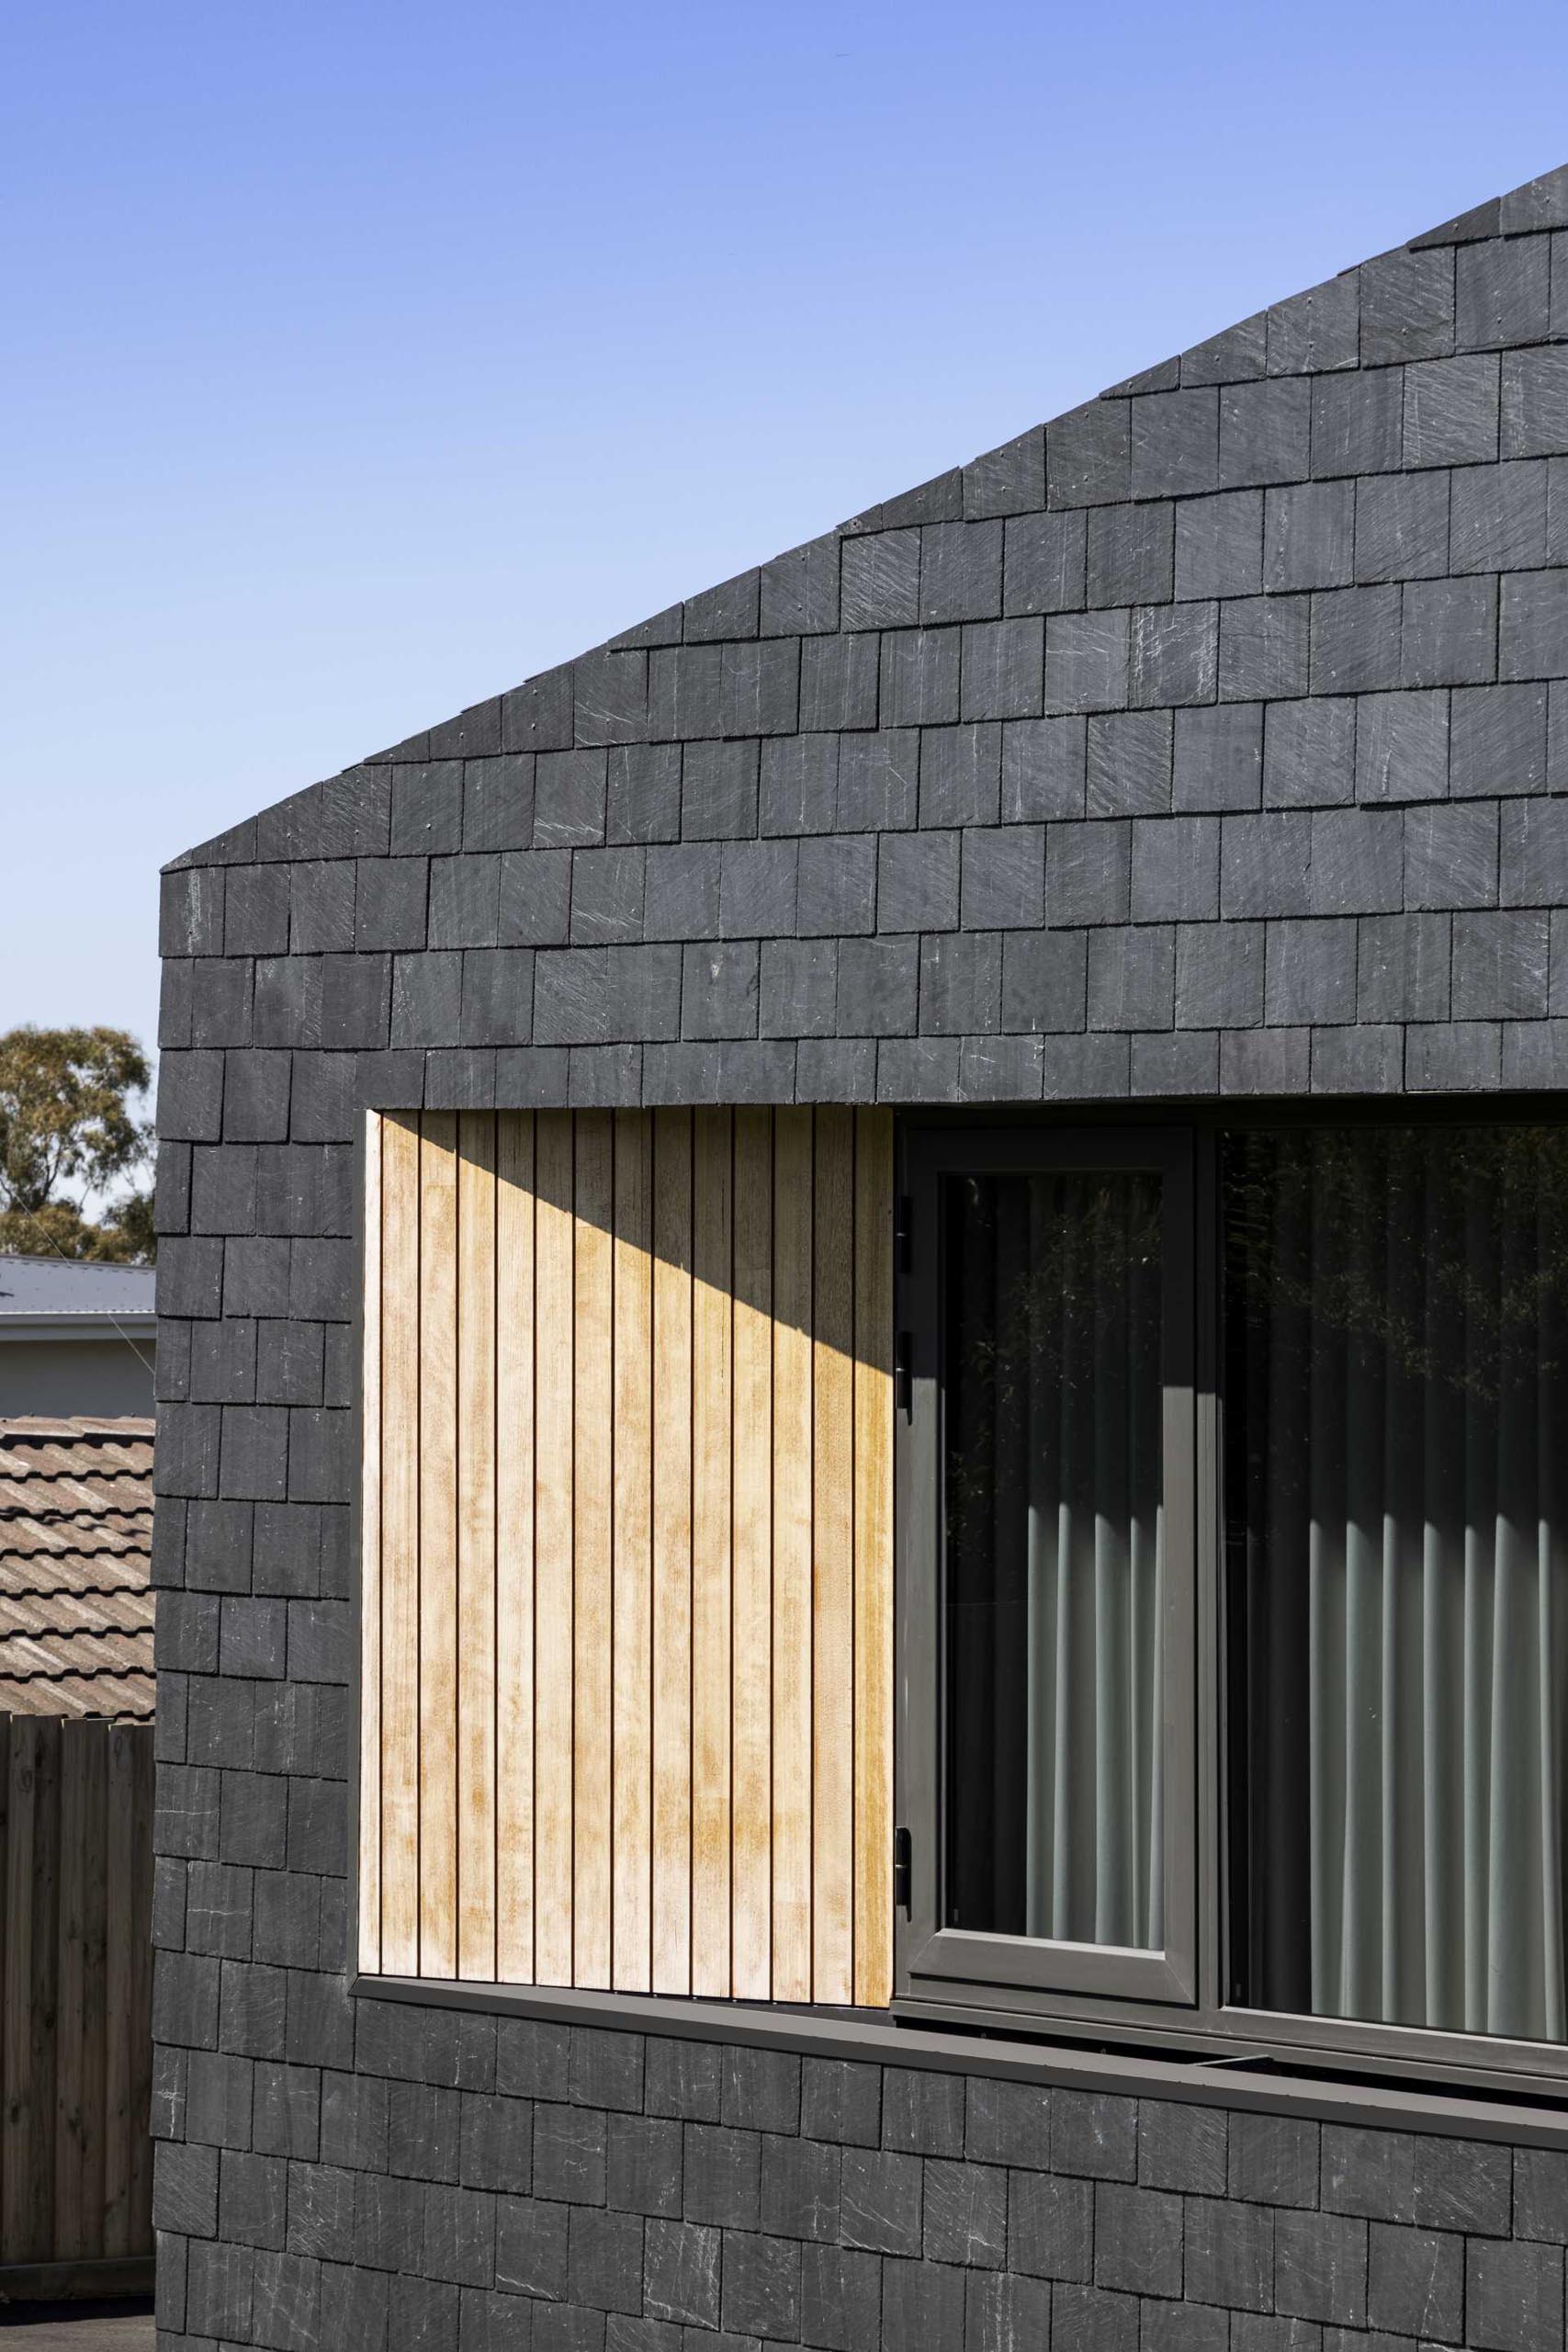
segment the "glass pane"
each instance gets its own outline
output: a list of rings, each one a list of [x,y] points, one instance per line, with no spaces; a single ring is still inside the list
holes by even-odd
[[[1153,1172],[966,1174],[946,1187],[945,1437],[946,1924],[1009,1935],[1153,1950],[1162,1947],[1161,1687],[1163,1564],[1160,1186]]]
[[[1568,1665],[1568,1134],[1559,1128],[1392,1128],[1236,1134],[1224,1146],[1227,1515],[1235,1650],[1245,1685],[1245,1749],[1234,1761],[1249,1998],[1269,2008],[1556,2041],[1565,2038],[1563,1702]]]

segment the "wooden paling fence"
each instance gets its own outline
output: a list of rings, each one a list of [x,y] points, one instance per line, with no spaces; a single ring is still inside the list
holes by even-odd
[[[0,1919],[0,2293],[87,2291],[111,2265],[127,2272],[152,2256],[151,2039],[153,1725],[0,1714],[0,1845],[3,1916]]]

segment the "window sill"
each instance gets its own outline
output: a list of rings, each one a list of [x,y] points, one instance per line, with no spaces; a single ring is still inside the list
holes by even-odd
[[[863,2009],[815,2009],[677,1997],[360,1974],[350,1977],[349,1992],[360,1997],[795,2052],[806,2054],[1266,2113],[1300,2115],[1339,2125],[1416,2131],[1451,2137],[1568,2150],[1568,2086],[1559,2109],[1533,2086],[1529,2104],[1490,2092],[1440,2092],[1385,2076],[1348,2077],[1292,2068],[1287,2052],[1250,2051],[1221,2060],[991,2036]]]

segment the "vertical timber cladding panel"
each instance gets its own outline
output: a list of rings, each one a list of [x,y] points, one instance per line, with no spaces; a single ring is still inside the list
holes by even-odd
[[[892,1152],[886,1114],[827,1108],[414,1115],[373,1126],[365,1459],[363,1673],[380,1679],[363,1705],[361,1962],[390,1972],[738,1997],[885,2005],[890,1996]]]

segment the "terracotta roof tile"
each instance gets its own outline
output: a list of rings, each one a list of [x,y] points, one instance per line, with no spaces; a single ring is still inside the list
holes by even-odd
[[[77,1418],[0,1419],[0,1711],[150,1718],[153,1711],[152,1646],[153,1597],[151,1588],[152,1426],[151,1419]]]

